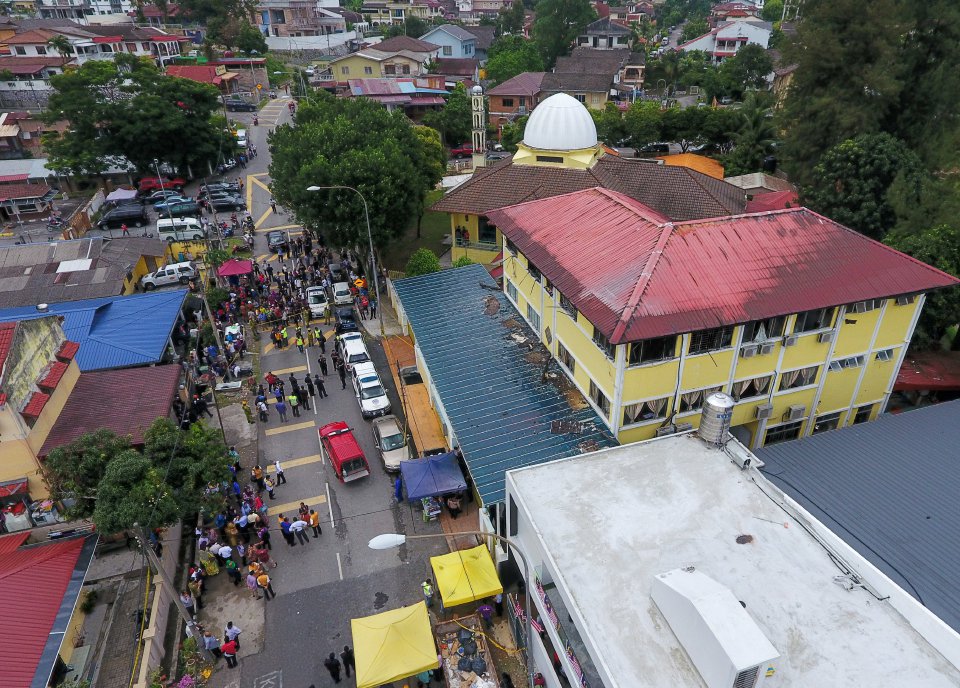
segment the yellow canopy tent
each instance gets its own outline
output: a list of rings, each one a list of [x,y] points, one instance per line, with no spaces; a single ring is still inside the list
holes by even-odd
[[[425,602],[421,601],[414,605],[393,610],[372,616],[351,620],[356,666],[357,688],[372,688],[439,667],[436,647]]]
[[[431,558],[431,563],[435,576],[436,583],[445,607],[450,607],[489,597],[503,592],[502,584],[499,580],[494,563],[486,546],[481,545],[471,549],[454,551],[448,554]]]

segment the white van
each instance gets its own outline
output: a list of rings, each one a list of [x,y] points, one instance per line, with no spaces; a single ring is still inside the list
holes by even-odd
[[[198,241],[206,238],[206,234],[203,227],[198,219],[190,217],[184,217],[182,218],[166,218],[158,220],[157,225],[158,232],[160,240],[165,240],[169,242],[194,240]]]
[[[344,282],[339,282],[334,284],[332,288],[333,292],[333,300],[335,306],[349,306],[353,305],[354,300],[348,283]]]
[[[357,363],[352,369],[352,379],[356,398],[361,410],[361,414],[365,419],[379,417],[387,414],[391,411],[391,406],[385,390],[376,372],[372,362]]]
[[[245,149],[247,148],[247,133],[245,129],[238,129],[236,134],[237,142],[238,147]]]
[[[312,317],[323,317],[326,313],[329,306],[327,295],[323,287],[315,286],[307,288],[306,293],[308,304]]]
[[[142,278],[141,283],[145,291],[171,284],[180,284],[185,285],[192,279],[196,278],[198,274],[195,265],[191,262],[183,262],[172,264],[159,268],[156,272],[149,274]]]

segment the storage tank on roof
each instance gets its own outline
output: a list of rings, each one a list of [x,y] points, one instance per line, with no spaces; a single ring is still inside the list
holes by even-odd
[[[698,432],[699,436],[705,441],[717,447],[725,442],[730,428],[733,410],[735,406],[735,400],[730,396],[721,392],[710,394],[703,404]]]

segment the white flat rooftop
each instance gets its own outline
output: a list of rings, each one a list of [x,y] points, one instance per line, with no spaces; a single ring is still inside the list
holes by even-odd
[[[709,447],[692,434],[619,447],[507,473],[508,486],[538,530],[558,588],[565,591],[580,633],[593,655],[594,664],[609,688],[704,686],[701,678],[650,596],[655,575],[691,565],[730,589],[781,655],[776,672],[764,685],[813,687],[818,686],[959,686],[960,673],[890,606],[859,587],[849,591],[833,580],[842,573],[814,537],[764,494],[779,491],[752,470],[742,471],[721,451]],[[521,536],[527,543],[533,532],[521,526]],[[751,543],[737,544],[740,535],[752,535]]]

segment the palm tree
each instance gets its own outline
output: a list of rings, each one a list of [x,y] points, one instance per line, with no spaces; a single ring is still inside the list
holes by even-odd
[[[73,57],[73,46],[65,35],[55,35],[48,40],[47,45],[58,53],[61,57],[63,61],[62,64],[65,64],[69,59]]]
[[[739,111],[739,123],[736,130],[730,134],[736,146],[730,159],[737,171],[727,171],[728,174],[742,174],[760,170],[765,156],[770,153],[776,140],[776,130],[772,117],[772,111],[763,100],[758,92],[749,92],[746,97]]]

